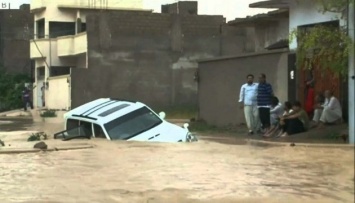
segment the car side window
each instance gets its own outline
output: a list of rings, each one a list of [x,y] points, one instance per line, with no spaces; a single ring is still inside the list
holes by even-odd
[[[94,134],[96,138],[102,138],[106,139],[106,137],[104,133],[104,131],[103,131],[101,126],[96,124],[92,124],[94,125]]]
[[[79,122],[79,120],[69,119],[67,121],[67,130],[69,130],[79,127],[80,120]]]
[[[92,137],[93,135],[92,127],[92,123],[84,121],[80,121],[80,133],[78,134]]]

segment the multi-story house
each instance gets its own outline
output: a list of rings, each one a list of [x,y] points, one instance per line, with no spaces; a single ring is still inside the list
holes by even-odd
[[[71,101],[70,92],[70,68],[87,68],[87,51],[86,16],[91,13],[100,12],[104,10],[142,10],[143,5],[142,0],[122,0],[118,1],[98,0],[63,0],[59,1],[43,0],[31,0],[31,11],[34,15],[34,36],[30,43],[30,57],[34,62],[35,69],[34,96],[33,100],[36,107],[40,107],[45,106],[45,102],[50,102],[53,106],[63,109],[69,109]],[[54,91],[46,91],[50,88]]]

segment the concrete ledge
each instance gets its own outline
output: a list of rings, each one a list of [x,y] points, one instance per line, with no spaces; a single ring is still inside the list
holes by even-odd
[[[280,147],[291,146],[291,144],[294,144],[293,148],[294,147],[299,146],[303,147],[322,148],[339,148],[354,149],[355,147],[355,145],[349,144],[326,144],[306,143],[288,142],[277,142],[258,140],[250,139],[246,139],[247,144],[256,146],[265,147]]]
[[[12,148],[5,149],[1,149],[0,147],[0,154],[12,154],[29,153],[34,153],[43,151],[44,152],[60,151],[71,150],[76,150],[87,149],[94,148],[94,146],[93,145],[90,145],[86,146],[67,146],[55,147],[49,148],[45,150],[38,149],[34,148],[30,149],[10,149]]]

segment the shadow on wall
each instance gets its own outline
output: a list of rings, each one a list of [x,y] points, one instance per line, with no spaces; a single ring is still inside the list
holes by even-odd
[[[223,126],[231,124],[238,124],[245,123],[244,114],[242,109],[239,109],[239,104],[238,104],[240,88],[246,81],[246,76],[249,74],[254,74],[256,81],[259,73],[265,73],[267,77],[267,81],[272,84],[275,94],[283,103],[287,98],[288,83],[287,66],[288,51],[268,51],[270,52],[243,55],[234,57],[222,58],[199,62],[199,85],[198,90],[199,119],[206,121],[209,125]]]

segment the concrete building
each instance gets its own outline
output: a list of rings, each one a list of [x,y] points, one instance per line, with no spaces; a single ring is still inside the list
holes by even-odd
[[[228,62],[230,66],[236,67],[239,76],[239,71],[246,74],[244,66],[251,68],[249,72],[254,73],[254,60],[264,60],[258,62],[260,67],[258,72],[263,72],[270,76],[273,73],[279,76],[278,80],[284,81],[282,88],[282,93],[278,88],[278,95],[281,99],[298,100],[304,103],[306,86],[305,82],[309,72],[304,69],[307,67],[296,67],[296,60],[297,38],[288,45],[290,50],[286,61],[282,60],[282,68],[277,70],[272,67],[268,67],[269,59],[261,59],[259,54],[252,56],[248,55],[248,58],[254,58],[249,64],[241,65],[243,56],[236,56],[232,59],[219,59],[200,62],[199,72],[201,81],[199,85],[199,96],[200,118],[219,125],[226,125],[230,123],[239,123],[243,121],[237,108],[236,99],[234,104],[225,100],[216,100],[206,102],[207,89],[215,90],[216,87],[220,92],[218,94],[234,95],[238,90],[239,87],[235,87],[240,81],[227,80],[234,88],[233,90],[222,84],[210,84],[213,76],[223,74],[219,78],[228,77],[234,74],[232,70],[228,71],[224,74],[218,69],[212,67],[220,66],[224,67]],[[353,7],[349,11],[349,23],[346,19],[346,13],[320,12],[320,5],[313,1],[281,0],[270,0],[249,4],[253,8],[263,8],[276,9],[289,11],[289,33],[295,29],[305,29],[321,23],[338,26],[347,26],[348,22],[349,33],[353,39],[354,28]],[[344,119],[349,121],[350,131],[350,135],[354,136],[354,77],[354,56],[349,57],[349,78],[344,79],[328,71],[324,71],[319,65],[313,63],[312,68],[314,70],[313,77],[315,81],[314,92],[318,93],[328,89],[333,91],[342,103]],[[268,29],[259,32],[257,41],[262,42],[255,46],[255,51],[267,48],[267,45],[283,38],[287,34],[281,34],[268,35]],[[265,19],[255,18],[240,19],[230,22],[230,24],[241,25],[245,25],[248,29],[249,34],[254,32],[249,29],[258,24],[264,23]],[[279,82],[273,81],[273,75],[268,81],[274,84]],[[214,107],[219,110],[211,112]],[[273,19],[274,25],[278,19]],[[354,137],[351,137],[351,142],[354,142]],[[255,21],[251,25],[248,21]],[[280,63],[274,65],[279,67]],[[261,56],[267,53],[260,53]],[[349,112],[349,119],[346,118]],[[278,28],[284,30],[284,28],[280,27]],[[278,75],[281,72],[283,76]],[[245,80],[240,79],[243,83]],[[266,17],[268,15],[260,15]],[[279,25],[287,23],[279,23]],[[211,78],[209,80],[203,78]]]
[[[33,16],[30,12],[30,8],[29,4],[24,4],[18,9],[4,9],[0,10],[0,64],[4,69],[6,71],[12,73],[22,73],[26,74],[31,75],[32,71],[32,63],[30,57],[29,45],[28,41],[32,35],[33,31]]]
[[[232,21],[228,21],[228,25],[234,26],[240,28],[238,29],[244,28],[247,33],[247,37],[248,45],[246,52],[257,52],[261,51],[277,49],[282,48],[288,48],[289,28],[289,13],[288,9],[277,9],[279,10],[271,11],[265,14],[258,14],[254,16],[249,16],[245,18],[238,18]]]
[[[344,8],[343,12],[319,12],[321,5],[317,4],[317,1],[307,1],[285,0],[270,0],[251,4],[250,7],[255,8],[288,8],[290,12],[290,31],[297,29],[301,29],[319,24],[332,24],[338,26],[347,26],[349,35],[353,40],[355,38],[354,33],[354,3],[348,5],[348,8]],[[345,81],[337,77],[332,77],[333,73],[324,73],[324,71],[319,71],[316,81],[327,81],[316,84],[316,89],[317,91],[328,89],[335,91],[335,94],[341,101],[345,118],[349,123],[349,129],[350,143],[354,143],[355,137],[354,127],[355,125],[355,109],[354,105],[355,95],[355,78],[354,74],[355,70],[354,65],[354,53],[351,53],[349,59],[349,74]],[[297,39],[293,40],[290,45],[290,49],[293,55],[293,58],[298,57],[294,54],[297,47]],[[299,78],[300,82],[304,78],[304,74],[300,73]],[[301,100],[303,100],[301,93],[297,96]],[[304,84],[300,83],[300,89],[304,88]]]
[[[63,0],[59,1],[41,0],[31,0],[31,11],[34,16],[34,37],[30,44],[30,58],[35,61],[34,105],[38,107],[43,107],[47,102],[47,106],[59,109],[69,109],[71,105],[71,91],[70,72],[71,68],[87,68],[87,50],[86,17],[91,13],[99,12],[105,10],[141,10],[142,6],[142,0],[126,0],[122,1],[94,0]]]
[[[342,17],[342,13],[328,12],[323,13],[319,11],[321,5],[314,1],[281,0],[269,0],[250,4],[250,7],[255,8],[268,8],[289,9],[289,30],[290,34],[294,30],[306,29],[321,23],[324,24],[339,26],[346,26],[346,19]],[[314,76],[317,82],[315,85],[315,91],[320,92],[326,89],[333,90],[338,98],[344,98],[342,101],[344,107],[347,106],[347,89],[345,84],[341,82],[341,78],[329,72],[322,70],[315,71]],[[292,84],[298,86],[298,90],[293,97],[299,99],[302,103],[305,99],[304,90],[306,86],[304,82],[307,77],[308,71],[300,71],[295,75],[298,84]],[[293,41],[289,43],[290,55],[290,60],[296,60],[297,39],[293,38]],[[322,69],[316,64],[314,64],[314,68]],[[301,69],[306,69],[306,67],[297,67]],[[320,82],[322,81],[328,81],[326,82]]]
[[[236,53],[230,56],[212,58],[203,60],[199,60],[198,74],[199,78],[198,91],[199,118],[213,125],[220,126],[231,124],[240,124],[245,123],[243,111],[238,108],[239,88],[245,83],[247,74],[254,74],[256,78],[261,73],[267,74],[267,79],[272,85],[275,93],[281,101],[285,101],[289,99],[288,91],[293,86],[288,84],[292,81],[288,74],[288,52],[289,14],[288,9],[279,9],[281,10],[272,11],[266,14],[259,14],[251,17],[241,18],[228,22],[229,25],[238,29],[242,29],[247,33],[246,38],[246,46],[242,53]],[[214,99],[209,99],[212,94]]]

